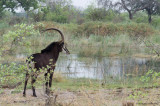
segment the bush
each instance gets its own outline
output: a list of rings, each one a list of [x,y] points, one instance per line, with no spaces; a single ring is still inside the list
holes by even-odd
[[[127,31],[125,32],[127,33],[131,36],[147,36],[152,35],[157,32],[148,24],[142,23],[139,24],[137,23],[129,23],[131,24],[124,25],[123,28],[123,32]]]
[[[34,25],[20,24],[14,25],[14,27],[11,31],[7,31],[9,32],[5,34],[1,37],[2,41],[1,43],[0,41],[0,46],[1,46],[0,50],[0,54],[6,54],[5,51],[12,52],[14,52],[12,51],[16,49],[14,48],[16,48],[20,45],[22,45],[28,47],[30,46],[30,42],[27,42],[25,39],[29,36],[34,35],[32,36],[37,35],[39,35],[39,32],[35,30],[34,29]]]
[[[112,23],[94,22],[89,22],[85,23],[81,25],[80,25],[76,28],[74,32],[76,35],[80,35],[80,36],[84,35],[89,36],[93,34],[93,35],[97,35],[106,36],[110,35],[115,36],[113,35],[127,34],[131,36],[147,36],[152,35],[157,32],[156,31],[156,30],[152,28],[149,24],[139,23],[130,22],[125,24],[120,23],[116,24]]]
[[[117,26],[112,23],[110,24],[105,24],[101,22],[89,22],[85,23],[81,25],[78,26],[76,30],[75,28],[75,33],[79,35],[87,35],[88,36],[92,34],[95,35],[104,35],[102,36],[109,35],[114,35],[117,29]]]
[[[27,66],[25,65],[19,65],[13,62],[7,65],[8,64],[0,64],[0,87],[7,87],[11,88],[9,87],[13,87],[15,86],[16,88],[17,83],[21,82],[22,83],[24,79],[25,68],[26,70]]]
[[[24,39],[25,39],[25,37],[36,34],[37,34],[39,33],[34,30],[34,25],[20,24],[18,24],[14,26],[14,29],[17,29],[14,31],[10,31],[6,34],[3,35],[3,38],[4,42],[10,42],[14,40],[15,40],[15,43],[20,43],[17,41],[20,41]]]
[[[61,23],[68,23],[68,18],[66,14],[57,14],[53,12],[54,13],[50,12],[45,16],[47,17],[45,17],[47,21],[53,21]]]
[[[134,22],[139,23],[148,23],[148,17],[146,13],[142,12],[137,12],[135,15],[135,17],[133,19]]]
[[[160,23],[160,17],[159,16],[155,16],[154,18],[153,16],[152,23],[151,23],[154,27],[158,27],[159,29]]]
[[[13,25],[22,23],[24,20],[24,18],[23,17],[19,17],[15,16],[10,19],[9,20],[9,25]]]
[[[101,8],[95,8],[95,7],[91,5],[92,6],[90,6],[85,10],[86,12],[86,17],[88,20],[97,21],[104,20],[106,15],[106,10]]]
[[[30,14],[34,21],[35,22],[39,22],[43,20],[44,20],[44,13],[40,11],[37,12],[39,13],[32,13]]]

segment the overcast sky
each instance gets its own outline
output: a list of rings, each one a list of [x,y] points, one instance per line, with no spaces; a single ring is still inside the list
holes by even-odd
[[[73,5],[75,5],[77,7],[85,8],[92,3],[95,3],[95,0],[72,0]]]
[[[95,3],[96,0],[72,0],[72,4],[77,7],[85,9],[86,7],[87,9],[87,6],[93,3]],[[24,9],[20,8],[16,9],[16,12],[24,12]]]
[[[98,0],[72,0],[72,4],[77,7],[85,9],[86,7],[87,9],[87,6],[91,4],[95,4],[96,6],[96,1]],[[23,12],[25,11],[21,8],[19,8],[15,11],[18,12]],[[116,0],[111,0],[114,1],[118,1]]]
[[[77,7],[86,8],[87,8],[87,6],[93,3],[93,4],[97,4],[96,3],[97,0],[72,0],[72,4]],[[117,0],[112,0],[112,2],[115,2],[119,0]]]

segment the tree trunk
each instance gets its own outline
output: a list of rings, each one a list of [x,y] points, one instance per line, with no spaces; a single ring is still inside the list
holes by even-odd
[[[151,18],[152,15],[151,8],[150,8],[146,9],[146,10],[148,14],[148,22],[151,23],[152,21],[152,16]]]
[[[129,13],[129,19],[132,20],[133,19],[133,15],[130,11]]]
[[[148,22],[151,23],[152,22],[152,18],[150,13],[148,16]]]

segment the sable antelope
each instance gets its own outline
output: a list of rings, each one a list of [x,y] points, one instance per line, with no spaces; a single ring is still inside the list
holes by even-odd
[[[66,47],[64,43],[64,37],[61,31],[55,28],[50,28],[43,31],[54,30],[55,30],[59,32],[61,36],[62,40],[55,42],[53,42],[44,49],[40,51],[42,52],[40,53],[32,54],[32,55],[28,57],[26,61],[29,69],[31,69],[31,72],[27,71],[26,74],[24,89],[23,96],[26,96],[26,88],[29,77],[31,76],[31,83],[33,92],[33,96],[36,97],[37,97],[35,90],[35,86],[33,85],[35,82],[37,77],[41,70],[45,71],[42,69],[47,69],[47,70],[44,75],[46,80],[46,84],[45,82],[46,88],[46,94],[49,94],[48,83],[49,85],[49,89],[52,85],[52,78],[55,67],[55,64],[59,56],[59,53],[62,52],[62,48],[67,54],[71,54],[70,53]],[[47,79],[49,73],[49,82]]]

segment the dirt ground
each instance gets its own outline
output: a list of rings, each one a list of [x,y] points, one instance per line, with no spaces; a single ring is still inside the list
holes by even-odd
[[[130,89],[113,89],[107,90],[109,89],[91,90],[86,90],[82,89],[77,91],[72,91],[66,90],[66,91],[58,89],[53,92],[51,92],[51,96],[50,97],[44,94],[44,90],[40,89],[36,90],[37,94],[38,97],[32,97],[32,91],[30,90],[31,89],[27,90],[27,94],[26,97],[23,97],[22,92],[13,94],[11,92],[15,89],[5,89],[0,95],[0,106],[160,106],[160,88],[146,88],[141,89],[134,89],[136,90]]]

